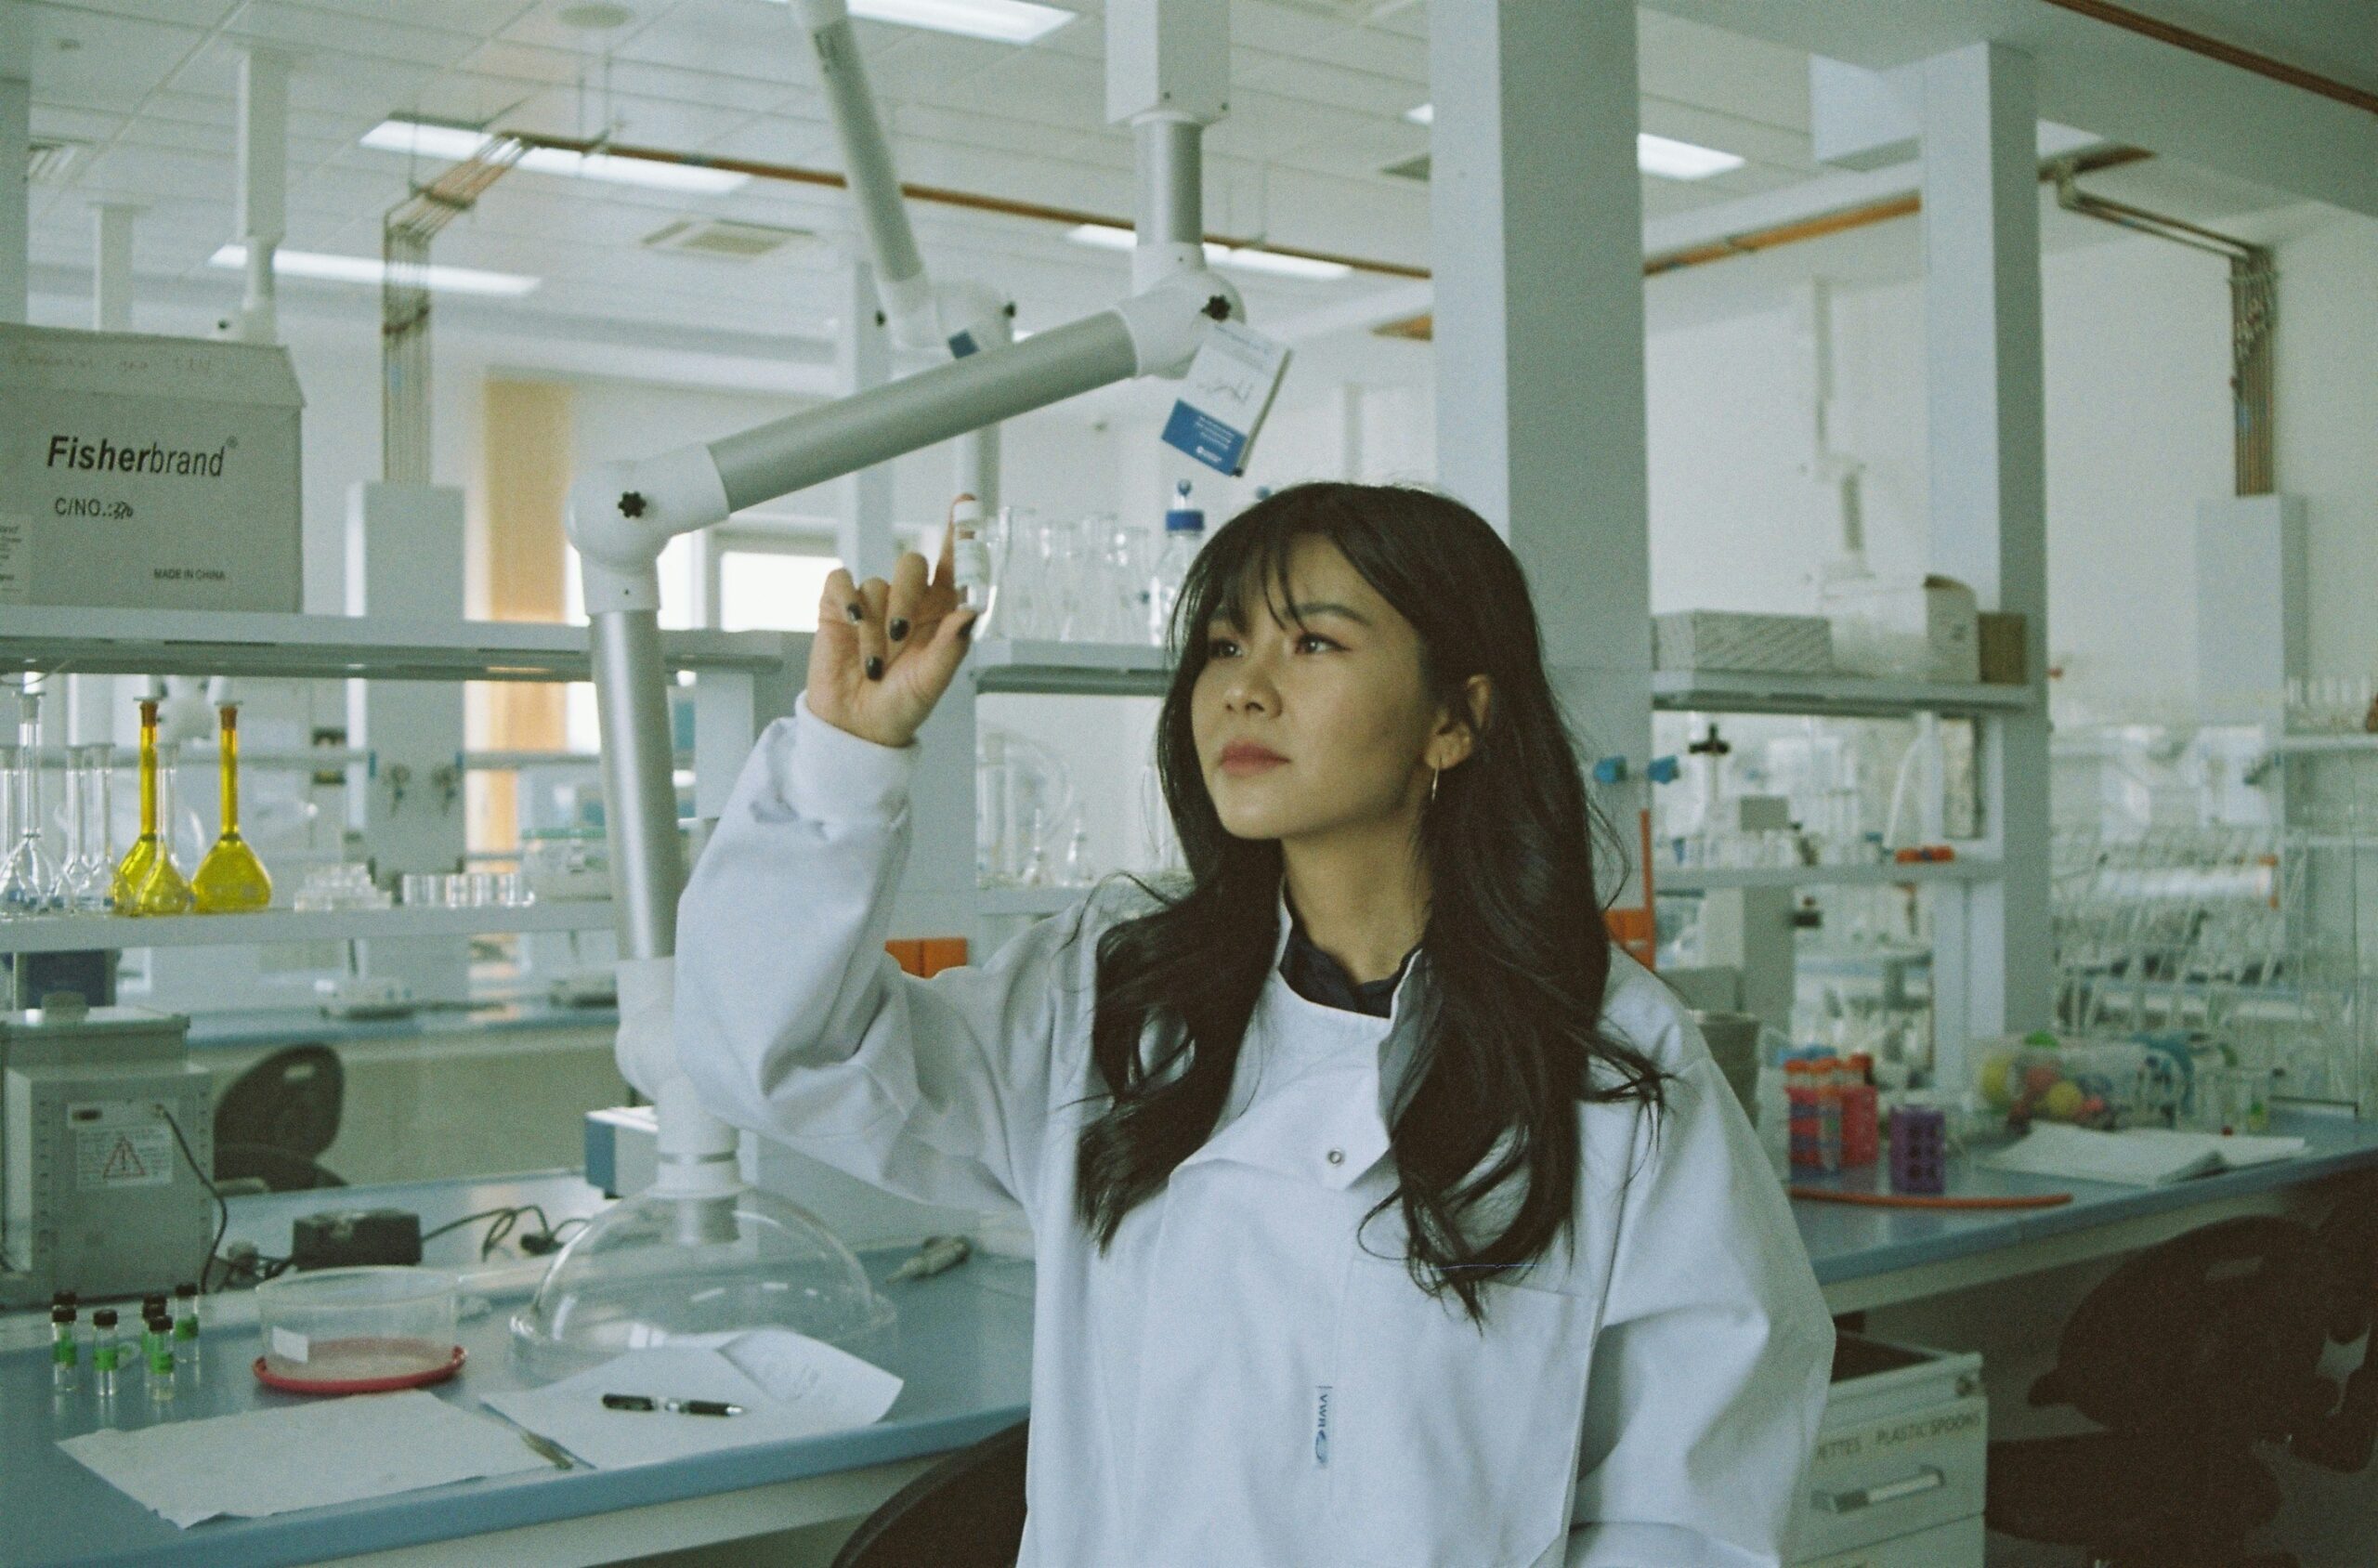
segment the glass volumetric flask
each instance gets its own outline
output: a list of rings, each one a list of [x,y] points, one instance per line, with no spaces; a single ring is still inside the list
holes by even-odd
[[[67,790],[69,834],[62,885],[66,908],[77,912],[99,912],[111,907],[115,860],[111,842],[113,745],[99,743],[70,748]]]
[[[238,828],[237,704],[220,706],[220,834],[201,862],[189,884],[199,913],[252,912],[267,908],[271,901],[272,881],[251,846],[243,840]]]
[[[116,913],[136,916],[168,915],[187,912],[192,904],[189,887],[175,861],[165,825],[172,820],[173,787],[178,748],[157,740],[158,702],[154,699],[141,700],[140,774],[140,834],[119,866],[113,888]]]
[[[19,744],[12,753],[6,846],[0,849],[0,918],[23,918],[53,913],[61,907],[61,870],[56,856],[45,846],[39,742],[40,693],[29,690],[20,693]]]

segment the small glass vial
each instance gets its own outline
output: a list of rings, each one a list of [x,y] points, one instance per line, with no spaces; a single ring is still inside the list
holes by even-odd
[[[77,1310],[73,1305],[60,1302],[51,1309],[52,1334],[53,1388],[56,1392],[72,1392],[77,1385],[79,1370],[79,1346],[76,1335]]]
[[[144,1373],[149,1366],[156,1345],[158,1321],[166,1316],[164,1304],[166,1299],[163,1293],[150,1293],[143,1296],[140,1309],[143,1326],[138,1352]]]
[[[185,1282],[177,1285],[175,1291],[174,1324],[173,1337],[177,1342],[194,1343],[200,1337],[198,1288],[194,1283]]]
[[[960,495],[953,503],[950,516],[952,568],[960,607],[974,608],[978,613],[969,636],[979,637],[986,632],[996,595],[991,552],[982,534],[983,513],[980,502],[972,493]]]
[[[97,1397],[103,1403],[111,1401],[116,1395],[122,1349],[117,1340],[118,1313],[111,1307],[95,1310],[93,1320],[94,1334],[92,1363]]]
[[[161,1310],[147,1320],[145,1339],[147,1344],[148,1387],[152,1401],[163,1402],[172,1400],[175,1389],[176,1359],[172,1320]]]

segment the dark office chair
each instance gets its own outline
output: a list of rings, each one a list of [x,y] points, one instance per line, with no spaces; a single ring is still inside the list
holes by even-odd
[[[2327,1335],[2335,1344],[2351,1345],[2378,1326],[2378,1177],[2364,1176],[2346,1191],[2318,1231],[2332,1265],[2332,1293]],[[2358,1473],[2369,1464],[2378,1442],[2378,1339],[2366,1339],[2360,1363],[2348,1379],[2341,1405],[2329,1418],[2297,1432],[2290,1448],[2294,1457],[2342,1473]]]
[[[339,1177],[319,1165],[319,1158],[335,1140],[340,1125],[344,1089],[343,1066],[328,1045],[306,1044],[277,1051],[242,1075],[225,1091],[215,1110],[215,1178],[219,1182],[255,1178],[276,1192],[346,1185]]]
[[[2291,1553],[2247,1554],[2245,1538],[2278,1514],[2281,1497],[2277,1479],[2251,1452],[2256,1442],[2284,1443],[2327,1418],[2337,1392],[2317,1370],[2338,1305],[2329,1257],[2315,1232],[2291,1220],[2251,1215],[2202,1227],[2130,1259],[2088,1294],[2064,1326],[2057,1365],[2029,1391],[2032,1405],[2069,1404],[2108,1431],[2065,1437],[1995,1442],[1989,1444],[1985,1518],[1989,1528],[2029,1540],[2082,1547],[2101,1568],[2298,1568]]]
[[[830,1568],[1015,1568],[1026,1519],[1025,1483],[1028,1419],[950,1455],[907,1484],[875,1510],[843,1544]]]

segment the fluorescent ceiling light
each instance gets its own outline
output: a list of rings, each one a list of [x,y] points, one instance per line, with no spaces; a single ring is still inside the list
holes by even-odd
[[[385,280],[385,265],[380,258],[277,249],[274,254],[274,270],[277,274],[379,286]],[[433,292],[515,297],[530,293],[542,285],[540,278],[432,264],[423,268],[425,286]],[[210,258],[211,266],[228,269],[244,268],[248,257],[245,245],[231,242],[219,248]]]
[[[1639,168],[1644,173],[1677,180],[1693,180],[1742,167],[1746,160],[1738,155],[1647,133],[1639,133],[1637,139]]]
[[[1637,138],[1637,159],[1640,172],[1671,179],[1685,180],[1699,179],[1744,166],[1745,160],[1739,155],[1640,131]],[[1433,121],[1433,103],[1424,103],[1405,111],[1404,117],[1417,124],[1431,125]]]
[[[1348,276],[1352,268],[1342,263],[1286,255],[1258,247],[1228,247],[1208,241],[1204,246],[1205,259],[1209,266],[1231,267],[1307,281],[1335,281]],[[1078,243],[1113,250],[1129,251],[1136,247],[1136,235],[1133,229],[1110,225],[1084,224],[1068,230],[1068,238]]]
[[[529,172],[696,193],[714,194],[731,190],[746,183],[750,176],[737,172],[601,153],[581,153],[559,149],[529,148],[515,166]],[[474,128],[392,118],[373,127],[360,138],[365,147],[413,156],[460,161],[475,156],[492,144],[495,138]]]
[[[848,0],[849,12],[857,18],[1018,45],[1032,43],[1076,19],[1076,12],[1029,0]]]

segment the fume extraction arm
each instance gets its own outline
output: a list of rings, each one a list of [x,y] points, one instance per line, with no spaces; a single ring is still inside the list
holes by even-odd
[[[843,0],[800,0],[893,336],[906,346],[947,346],[953,359],[877,387],[712,442],[591,470],[571,488],[566,528],[581,556],[597,698],[620,955],[618,1061],[623,1078],[657,1107],[658,1176],[651,1188],[613,1207],[566,1247],[514,1326],[516,1345],[535,1368],[555,1376],[643,1345],[764,1326],[788,1326],[847,1348],[866,1344],[892,1314],[846,1248],[796,1205],[741,1182],[736,1130],[703,1108],[681,1069],[672,1025],[676,907],[684,879],[660,633],[657,560],[669,539],[725,521],[731,513],[958,438],[960,486],[986,498],[998,480],[996,441],[976,437],[1008,419],[1134,376],[1181,377],[1215,324],[1243,314],[1236,292],[1205,268],[1201,187],[1202,130],[1226,111],[1227,9],[1205,0],[1110,0],[1106,12],[1108,120],[1133,126],[1139,194],[1131,294],[1110,308],[1012,343],[1002,299],[975,284],[935,289],[919,255]]]

